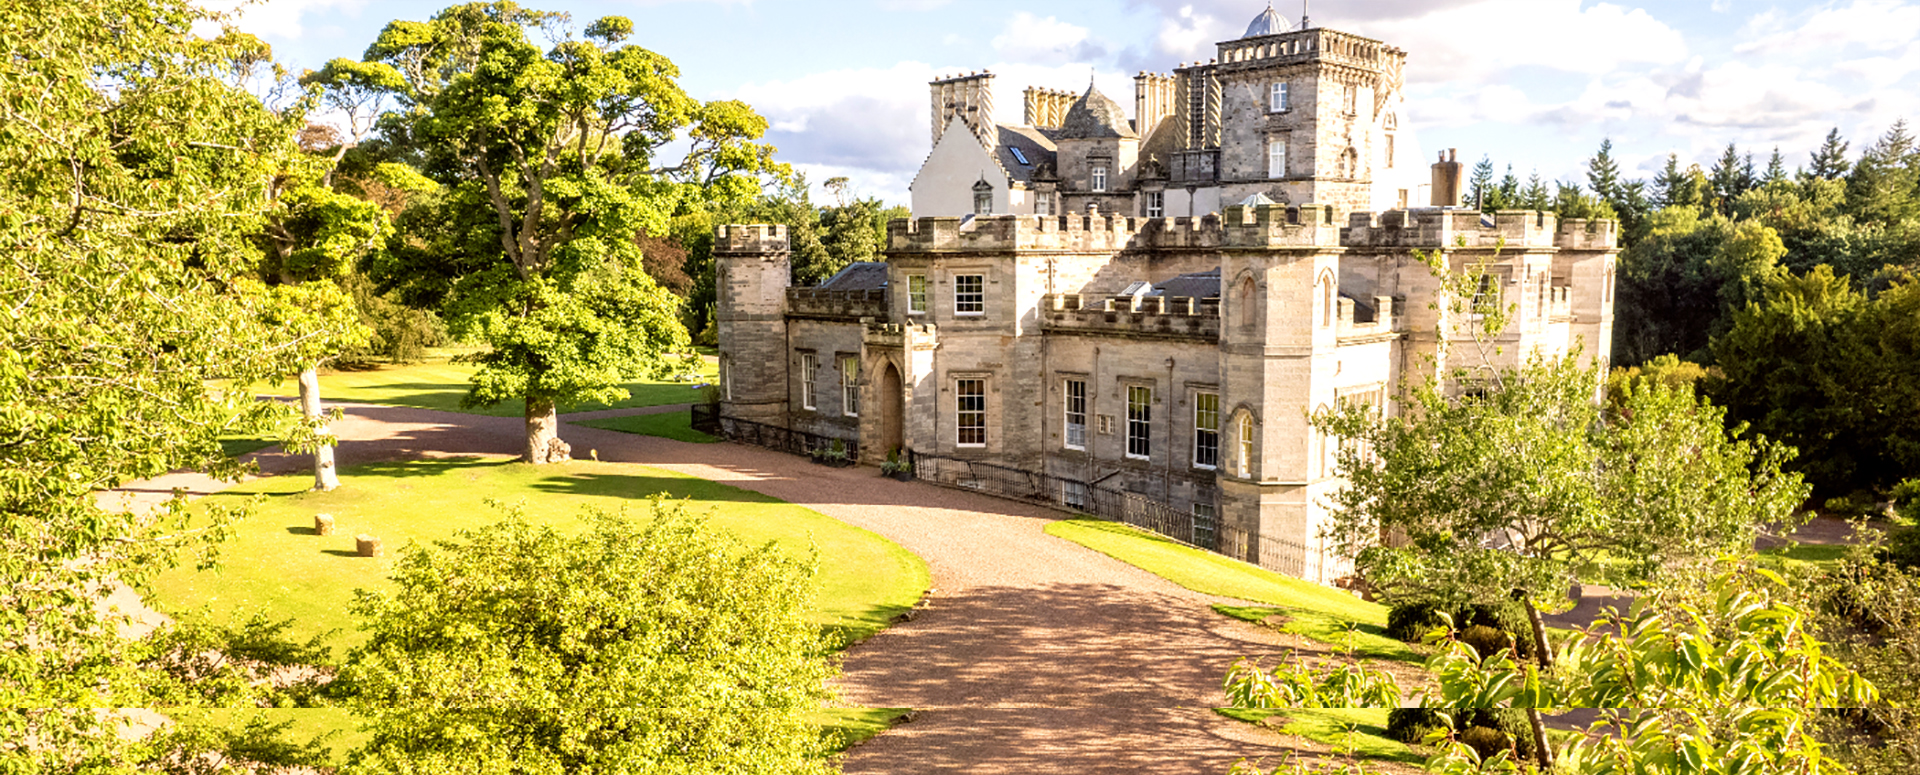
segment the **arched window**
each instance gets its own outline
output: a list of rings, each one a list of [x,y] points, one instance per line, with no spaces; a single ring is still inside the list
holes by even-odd
[[[730,356],[726,354],[722,354],[719,360],[718,368],[721,385],[723,399],[727,401],[733,401],[732,378],[732,372]]]
[[[1323,276],[1320,283],[1320,292],[1322,307],[1322,326],[1329,327],[1334,326],[1338,306],[1337,287],[1331,276]]]
[[[1257,303],[1255,297],[1255,284],[1252,277],[1246,276],[1238,283],[1233,298],[1233,313],[1239,330],[1242,335],[1251,336],[1256,332]]]
[[[1255,447],[1255,428],[1253,419],[1250,413],[1242,412],[1236,424],[1236,447],[1234,462],[1234,473],[1241,478],[1253,478],[1253,462]]]

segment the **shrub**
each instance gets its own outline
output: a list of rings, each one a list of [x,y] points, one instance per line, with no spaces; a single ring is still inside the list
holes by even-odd
[[[1389,712],[1386,736],[1393,740],[1409,744],[1421,743],[1432,732],[1448,729],[1448,725],[1441,720],[1439,711],[1429,708],[1399,708]]]
[[[1437,613],[1439,607],[1431,603],[1409,603],[1396,606],[1389,612],[1387,630],[1388,636],[1407,643],[1418,643],[1430,630],[1443,625]]]
[[[1490,758],[1499,752],[1511,750],[1514,746],[1514,739],[1500,730],[1491,727],[1473,726],[1460,733],[1460,741],[1472,748],[1484,758]]]
[[[1515,750],[1517,759],[1523,761],[1534,756],[1533,731],[1526,710],[1522,708],[1500,707],[1480,709],[1468,713],[1462,722],[1469,732],[1475,729],[1492,729],[1511,742],[1503,742],[1497,750],[1506,750],[1509,745]]]

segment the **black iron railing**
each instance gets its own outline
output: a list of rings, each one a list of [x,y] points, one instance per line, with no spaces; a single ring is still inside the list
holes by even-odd
[[[1326,583],[1332,569],[1325,547],[1314,547],[1225,525],[1216,517],[1184,510],[1142,496],[1081,481],[979,461],[956,459],[908,452],[916,479],[926,482],[1075,512],[1129,525],[1293,577]]]

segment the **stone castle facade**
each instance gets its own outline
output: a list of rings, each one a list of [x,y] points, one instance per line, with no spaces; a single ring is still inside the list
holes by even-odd
[[[1321,581],[1344,574],[1344,564],[1319,549],[1329,496],[1343,484],[1332,459],[1338,440],[1316,434],[1308,417],[1346,401],[1396,412],[1401,384],[1446,372],[1445,340],[1465,341],[1465,323],[1452,315],[1438,279],[1416,251],[1483,275],[1481,290],[1517,312],[1498,343],[1504,366],[1533,355],[1583,354],[1605,362],[1611,340],[1615,223],[1559,220],[1551,214],[1433,207],[1370,212],[1362,206],[1380,195],[1366,178],[1322,175],[1322,164],[1380,157],[1376,143],[1391,122],[1376,121],[1371,82],[1405,55],[1376,43],[1320,29],[1292,30],[1222,44],[1219,63],[1180,70],[1173,79],[1198,78],[1203,92],[1171,87],[1169,100],[1199,106],[1194,94],[1224,95],[1264,76],[1262,72],[1325,72],[1328,80],[1297,88],[1293,103],[1306,117],[1260,112],[1219,95],[1220,110],[1175,111],[1159,123],[1177,127],[1182,146],[1161,169],[1131,153],[1115,110],[1101,108],[1093,122],[1118,135],[1058,139],[1054,178],[1035,172],[1024,188],[981,190],[996,206],[1017,191],[1050,193],[1058,214],[923,215],[889,225],[886,262],[856,264],[817,288],[792,288],[784,226],[734,226],[721,229],[716,244],[723,417],[857,442],[864,462],[876,463],[897,449],[1048,474],[1070,507],[1087,487],[1114,488],[1270,541],[1232,547],[1233,554]],[[1243,200],[1197,216],[1140,214],[1142,195],[1180,180]],[[937,147],[962,134],[984,150],[991,139],[1003,150],[1046,135],[967,121],[965,107],[950,115]],[[1092,91],[1064,109],[1056,102],[1029,107],[1042,118],[1085,128]],[[1351,93],[1367,113],[1326,123],[1316,93]],[[1248,179],[1277,135],[1287,138],[1287,176]],[[1108,192],[1082,190],[1074,175],[1109,157]],[[1444,195],[1456,196],[1457,164],[1434,169]],[[1297,552],[1299,557],[1266,557],[1261,552]]]

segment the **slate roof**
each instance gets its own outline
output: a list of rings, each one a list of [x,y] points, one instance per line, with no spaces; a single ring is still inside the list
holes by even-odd
[[[1050,170],[1057,169],[1057,146],[1052,137],[1054,131],[1025,126],[997,125],[998,144],[995,150],[996,158],[1012,180],[1021,183],[1031,183],[1043,166]],[[1019,157],[1012,151],[1017,148],[1028,164],[1022,164]]]
[[[1181,275],[1170,279],[1159,284],[1145,295],[1149,296],[1159,296],[1169,298],[1218,298],[1221,294],[1221,271],[1217,268],[1207,272]]]
[[[1122,107],[1090,85],[1089,89],[1069,110],[1063,122],[1059,135],[1059,139],[1089,139],[1138,138]]]
[[[850,264],[831,278],[817,287],[818,291],[866,291],[883,290],[888,287],[888,265],[883,262],[858,262]]]

